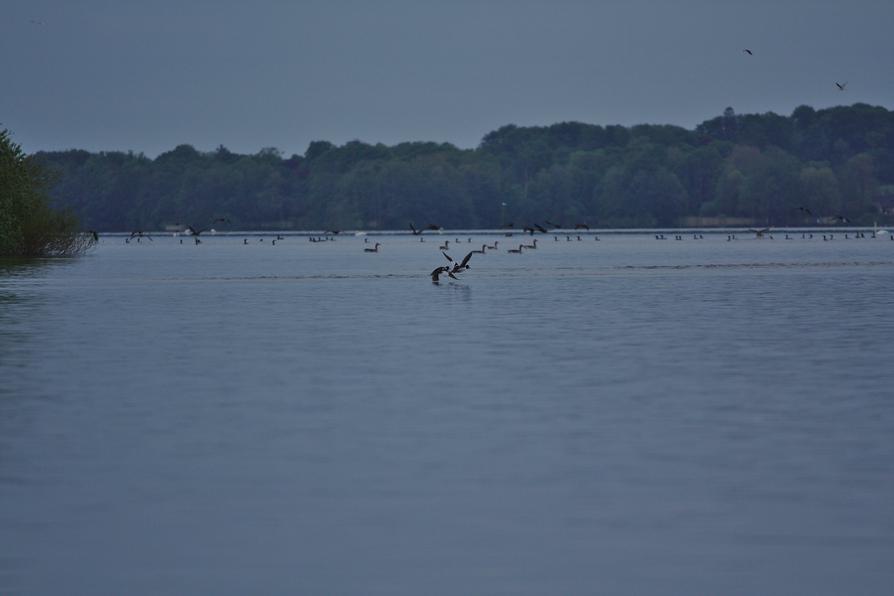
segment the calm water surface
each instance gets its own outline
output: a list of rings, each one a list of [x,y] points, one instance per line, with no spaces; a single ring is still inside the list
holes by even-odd
[[[537,252],[475,255],[460,282],[432,285],[427,272],[445,262],[436,245],[453,234],[427,239],[385,236],[380,254],[365,254],[360,237],[316,244],[295,236],[278,242],[212,237],[199,246],[164,237],[127,245],[111,235],[84,259],[0,267],[0,594],[389,594],[592,594],[891,595],[894,581],[894,242],[883,240],[726,240],[726,235],[658,242],[649,234],[555,242],[542,236]],[[515,245],[521,237],[475,236],[472,241]],[[460,257],[473,245],[464,243],[448,252]]]

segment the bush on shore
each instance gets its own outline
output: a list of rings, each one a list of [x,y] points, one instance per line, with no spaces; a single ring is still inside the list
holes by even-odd
[[[79,233],[77,221],[73,214],[52,209],[49,204],[46,191],[47,181],[42,169],[30,159],[10,137],[8,130],[2,129],[0,133],[0,256],[19,257],[73,256],[82,253],[94,243],[92,235]]]

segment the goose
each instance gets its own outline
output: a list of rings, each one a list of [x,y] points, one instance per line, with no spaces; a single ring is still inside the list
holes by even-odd
[[[200,229],[196,230],[195,228],[190,225],[187,225],[186,228],[190,233],[193,236],[195,244],[197,245],[201,243],[199,236],[207,230],[205,229]]]
[[[421,235],[424,231],[428,230],[432,230],[436,231],[442,229],[441,227],[435,224],[429,224],[425,227],[417,230],[412,222],[410,222],[410,229],[413,235]]]
[[[528,245],[521,245],[522,248],[531,249],[537,249],[537,239],[534,239],[532,244]]]
[[[517,249],[511,249],[507,250],[507,253],[520,254],[521,254],[522,250],[522,246],[521,243]]]
[[[458,279],[449,270],[449,266],[441,266],[432,271],[430,275],[433,283],[439,283],[439,276],[444,273],[453,279]]]
[[[447,253],[442,251],[442,253],[449,262],[454,263],[451,273],[459,273],[469,268],[468,263],[473,253],[478,252],[479,251],[472,251],[467,254],[460,263],[456,263]]]
[[[460,263],[454,265],[454,266],[450,272],[451,274],[456,273],[460,273],[470,268],[468,263],[475,251],[468,252]]]
[[[439,249],[443,251],[449,249],[449,240],[445,240],[444,244],[439,246]]]
[[[364,252],[375,253],[377,253],[380,245],[380,243],[375,243],[375,244],[374,248],[364,248]]]

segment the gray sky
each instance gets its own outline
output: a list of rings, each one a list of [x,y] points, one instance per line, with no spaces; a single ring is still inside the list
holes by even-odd
[[[391,144],[409,140],[446,141],[473,148],[486,133],[504,124],[534,125],[574,120],[600,124],[672,123],[690,127],[732,105],[738,113],[774,111],[787,115],[800,103],[819,107],[860,102],[891,107],[894,93],[894,2],[869,0],[829,1],[562,1],[456,0],[281,2],[0,0],[0,122],[28,152],[44,149],[135,150],[152,156],[185,142],[207,151],[221,143],[236,152],[253,152],[273,145],[288,154],[304,152],[310,140],[325,139],[339,144],[353,139]],[[834,81],[849,81],[846,92],[837,91]]]

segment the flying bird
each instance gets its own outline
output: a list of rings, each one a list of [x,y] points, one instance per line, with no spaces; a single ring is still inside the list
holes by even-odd
[[[442,253],[448,261],[454,264],[450,272],[453,273],[460,273],[471,268],[467,265],[473,254],[477,252],[483,252],[481,251],[472,251],[467,254],[460,263],[455,262],[450,255],[443,251]]]
[[[410,228],[413,235],[421,235],[424,231],[429,230],[437,231],[442,229],[441,226],[434,224],[429,224],[425,227],[421,229],[416,229],[413,222],[410,222]]]
[[[750,56],[754,55],[753,54],[752,50],[746,48],[742,50],[742,51]]]
[[[443,266],[437,268],[431,272],[431,278],[433,283],[439,283],[439,276],[445,272],[450,278],[457,279],[450,271],[448,266]]]
[[[848,83],[848,82],[841,83],[835,82],[835,84],[839,90],[840,91],[844,91]]]
[[[459,264],[455,264],[451,272],[452,273],[458,273],[470,269],[470,267],[468,264],[471,258],[475,251],[472,251],[467,254]]]

